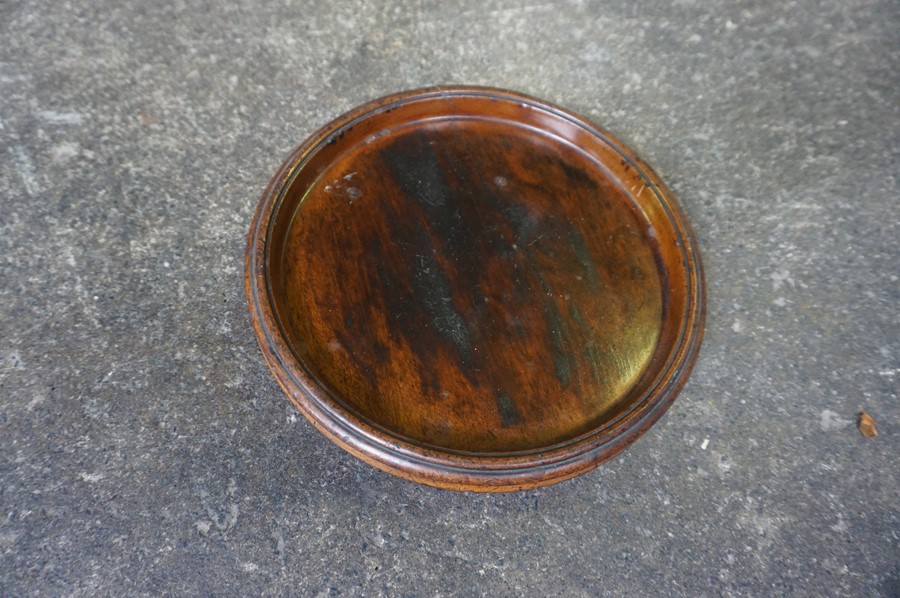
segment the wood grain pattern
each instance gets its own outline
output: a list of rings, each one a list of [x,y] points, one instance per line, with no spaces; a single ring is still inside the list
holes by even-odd
[[[413,480],[453,489],[510,490],[552,483],[586,471],[620,451],[660,416],[683,384],[699,346],[703,315],[702,275],[696,246],[679,210],[652,172],[606,133],[560,109],[517,94],[479,87],[413,91],[367,104],[323,128],[295,151],[264,193],[251,229],[247,257],[247,289],[251,314],[266,358],[289,397],[320,430],[353,454],[382,469]]]

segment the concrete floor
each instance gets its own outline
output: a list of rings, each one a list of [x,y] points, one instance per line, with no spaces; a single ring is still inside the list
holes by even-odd
[[[900,240],[897,173],[900,169],[900,4],[893,1],[710,2],[687,0],[533,2],[239,2],[74,1],[0,3],[0,595],[595,596],[599,595],[900,596],[900,410]],[[398,90],[455,81],[516,89],[566,106],[610,129],[651,163],[682,201],[704,252],[709,294],[706,340],[692,378],[668,414],[632,448],[596,472],[547,489],[501,496],[458,494],[415,485],[378,472],[337,449],[294,412],[267,370],[248,321],[242,287],[244,238],[258,197],[287,152],[314,129],[362,101]],[[866,441],[855,428],[860,409],[876,418],[880,436]]]

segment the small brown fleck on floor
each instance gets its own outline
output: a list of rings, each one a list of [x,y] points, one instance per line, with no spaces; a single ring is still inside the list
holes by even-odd
[[[862,436],[868,439],[874,438],[878,435],[875,420],[866,412],[863,411],[859,413],[858,420],[858,429]]]

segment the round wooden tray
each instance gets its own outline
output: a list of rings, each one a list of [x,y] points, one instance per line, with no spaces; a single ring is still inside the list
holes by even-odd
[[[698,249],[684,215],[653,171],[611,135],[568,111],[517,93],[486,88],[454,87],[411,91],[370,102],[329,123],[294,150],[264,192],[251,227],[246,258],[246,288],[252,320],[268,365],[292,402],[328,438],[371,465],[410,480],[456,490],[507,491],[550,484],[586,472],[624,449],[660,418],[686,380],[700,344],[704,314],[704,286]]]

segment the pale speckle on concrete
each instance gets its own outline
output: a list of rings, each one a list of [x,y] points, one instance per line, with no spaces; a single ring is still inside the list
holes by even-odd
[[[900,596],[899,483],[900,225],[896,211],[900,110],[898,4],[889,0],[742,2],[584,0],[558,3],[475,0],[447,3],[354,1],[247,3],[34,0],[0,5],[0,595],[611,596],[659,594],[694,596]],[[257,199],[287,153],[317,127],[368,99],[405,89],[452,82],[515,88],[587,115],[639,152],[677,195],[699,239],[709,292],[705,341],[694,374],[664,419],[622,455],[589,475],[547,489],[500,496],[453,494],[397,480],[346,455],[297,415],[266,368],[247,318],[242,277],[245,237]],[[856,413],[865,410],[878,421],[879,436],[869,442],[856,431]],[[351,201],[355,177],[329,182],[335,201]],[[493,179],[502,193],[514,193],[511,179]]]
[[[79,153],[80,146],[76,143],[64,141],[51,148],[51,154],[54,162],[65,162],[72,158],[76,157]]]
[[[30,196],[36,195],[41,190],[37,181],[35,169],[31,158],[24,147],[20,146],[15,146],[10,149],[13,154],[15,165],[21,180],[23,190]]]
[[[82,480],[89,483],[94,483],[98,482],[104,478],[104,475],[101,473],[91,473],[83,472],[79,474],[79,475]]]
[[[823,409],[820,415],[819,424],[822,431],[828,432],[838,430],[850,425],[852,422],[848,419],[843,418],[836,412],[829,409]]]
[[[58,125],[76,125],[81,124],[84,119],[84,115],[77,112],[60,112],[52,110],[40,110],[35,113],[37,118],[44,121],[49,124]]]
[[[195,522],[195,527],[199,535],[204,536],[208,535],[212,527],[212,523],[209,521],[202,520]]]

